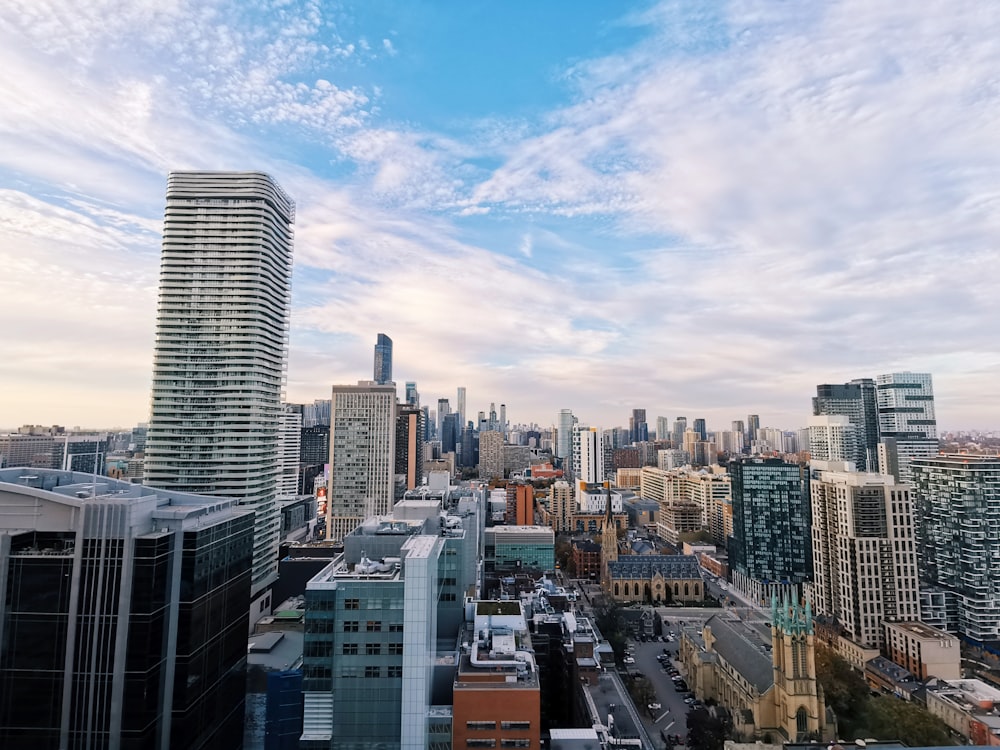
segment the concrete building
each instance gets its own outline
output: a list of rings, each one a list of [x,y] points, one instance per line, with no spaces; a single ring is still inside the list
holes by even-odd
[[[849,638],[864,647],[881,648],[885,647],[883,623],[918,620],[920,616],[916,553],[914,546],[914,518],[909,488],[899,485],[889,476],[851,471],[852,461],[830,462],[812,461],[810,487],[814,603],[817,614],[835,617]]]
[[[266,590],[277,577],[278,516],[276,507],[279,429],[289,327],[294,204],[270,176],[257,172],[173,172],[168,176],[150,412],[144,465],[146,485],[167,490],[234,498],[254,511],[255,532],[252,589],[255,600],[267,607]]]
[[[1000,456],[943,455],[933,458],[914,459],[912,463],[914,511],[920,522],[917,528],[917,552],[920,563],[921,595],[928,600],[938,594],[943,601],[943,620],[929,620],[927,611],[922,615],[922,619],[978,643],[1000,644],[1000,537]]]
[[[502,479],[504,475],[504,437],[499,431],[486,431],[479,434],[479,463],[478,472],[479,478],[485,480]]]
[[[604,449],[601,431],[597,427],[574,427],[572,438],[572,471],[577,484],[578,494],[582,486],[601,483],[605,481]]]
[[[330,463],[331,468],[328,490],[327,540],[340,541],[366,518],[388,513],[393,504],[394,494],[396,414],[396,393],[394,384],[380,385],[370,381],[361,381],[356,385],[336,385],[332,387]]]
[[[961,655],[959,638],[919,621],[883,622],[884,638],[884,650],[887,657],[913,674],[919,681],[925,681],[933,677],[944,680],[958,680],[961,676]]]
[[[242,747],[246,658],[254,527],[253,513],[230,498],[214,498],[152,488],[82,473],[17,468],[0,470],[0,695],[0,747],[13,748],[127,747],[217,749]]]
[[[556,431],[555,454],[558,457],[568,461],[572,458],[573,429],[577,420],[570,409],[561,409],[557,418]],[[569,464],[567,463],[564,468]]]
[[[828,462],[833,461],[840,462],[847,461],[851,463],[850,470],[864,470],[866,462],[858,463],[859,449],[858,429],[846,415],[822,415],[810,417],[808,421],[810,459]]]
[[[570,532],[573,528],[573,518],[576,509],[574,492],[572,487],[567,481],[555,481],[549,489],[548,508],[548,523],[558,533]]]
[[[453,687],[453,721],[452,748],[488,747],[538,749],[540,745],[541,701],[539,676],[530,636],[520,602],[512,601],[478,601],[473,604],[475,611],[473,623],[463,641],[468,644],[461,652]]]

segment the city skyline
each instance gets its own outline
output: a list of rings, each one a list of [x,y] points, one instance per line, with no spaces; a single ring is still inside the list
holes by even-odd
[[[396,385],[415,380],[427,404],[467,386],[470,415],[491,401],[508,404],[511,422],[554,424],[560,408],[571,408],[584,425],[622,426],[636,407],[649,416],[705,418],[716,430],[753,412],[769,427],[804,427],[816,386],[899,371],[932,372],[940,431],[1000,428],[1000,395],[990,386],[1000,355],[983,345],[982,323],[996,315],[992,168],[1000,158],[995,138],[1000,92],[988,85],[1000,69],[1000,13],[972,0],[932,6],[850,2],[779,8],[762,1],[737,4],[644,3],[629,10],[597,3],[518,8],[348,3],[335,11],[302,1],[258,13],[230,3],[124,7],[113,19],[98,5],[53,2],[0,8],[0,101],[0,253],[8,272],[0,282],[0,315],[7,355],[0,369],[0,422],[125,427],[148,419],[165,177],[170,170],[261,170],[273,175],[298,205],[287,399],[307,403],[371,373],[372,342],[379,331],[393,338]]]

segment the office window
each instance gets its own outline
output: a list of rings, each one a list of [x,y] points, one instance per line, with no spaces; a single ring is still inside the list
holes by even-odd
[[[496,721],[467,721],[466,724],[467,729],[472,730],[496,730]]]
[[[381,644],[375,643],[366,644],[366,655],[381,655]]]
[[[379,621],[373,621],[369,620],[366,624],[366,632],[381,632],[382,627],[382,623]]]
[[[531,740],[526,738],[520,738],[516,739],[501,739],[501,747],[506,748],[530,748],[531,744]]]
[[[357,655],[359,652],[357,643],[346,643],[342,645],[342,654],[347,655]]]
[[[388,626],[388,632],[393,633],[403,633],[403,625],[400,623],[393,623]]]
[[[376,666],[365,666],[365,678],[376,678],[381,677],[381,671],[380,667]]]
[[[500,723],[502,729],[520,730],[529,730],[531,725],[530,721],[504,721]]]
[[[354,598],[349,599],[344,599],[344,610],[360,610],[360,599]]]
[[[359,628],[359,621],[344,621],[343,626],[343,632],[358,632]]]
[[[496,739],[466,739],[466,747],[490,748],[496,746]]]
[[[396,665],[387,667],[387,676],[391,678],[402,678],[402,666]]]

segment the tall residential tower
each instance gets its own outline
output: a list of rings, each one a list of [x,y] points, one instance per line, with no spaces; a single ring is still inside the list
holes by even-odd
[[[260,594],[276,579],[280,519],[275,502],[278,473],[279,426],[288,337],[292,259],[294,204],[271,177],[259,172],[172,172],[168,179],[150,415],[145,456],[145,484],[162,489],[231,498],[255,511],[252,583],[253,596]]]

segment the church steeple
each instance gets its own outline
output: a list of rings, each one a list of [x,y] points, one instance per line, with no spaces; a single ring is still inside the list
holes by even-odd
[[[617,560],[618,554],[618,543],[617,528],[614,521],[612,506],[612,497],[609,482],[604,482],[605,489],[606,505],[603,520],[601,542],[602,566],[602,583],[606,591],[611,591],[611,579],[608,564]]]
[[[785,594],[781,599],[773,595],[771,605],[772,657],[778,725],[790,740],[799,741],[822,734],[825,723],[825,702],[816,678],[815,653],[815,640],[810,602],[802,604]]]

